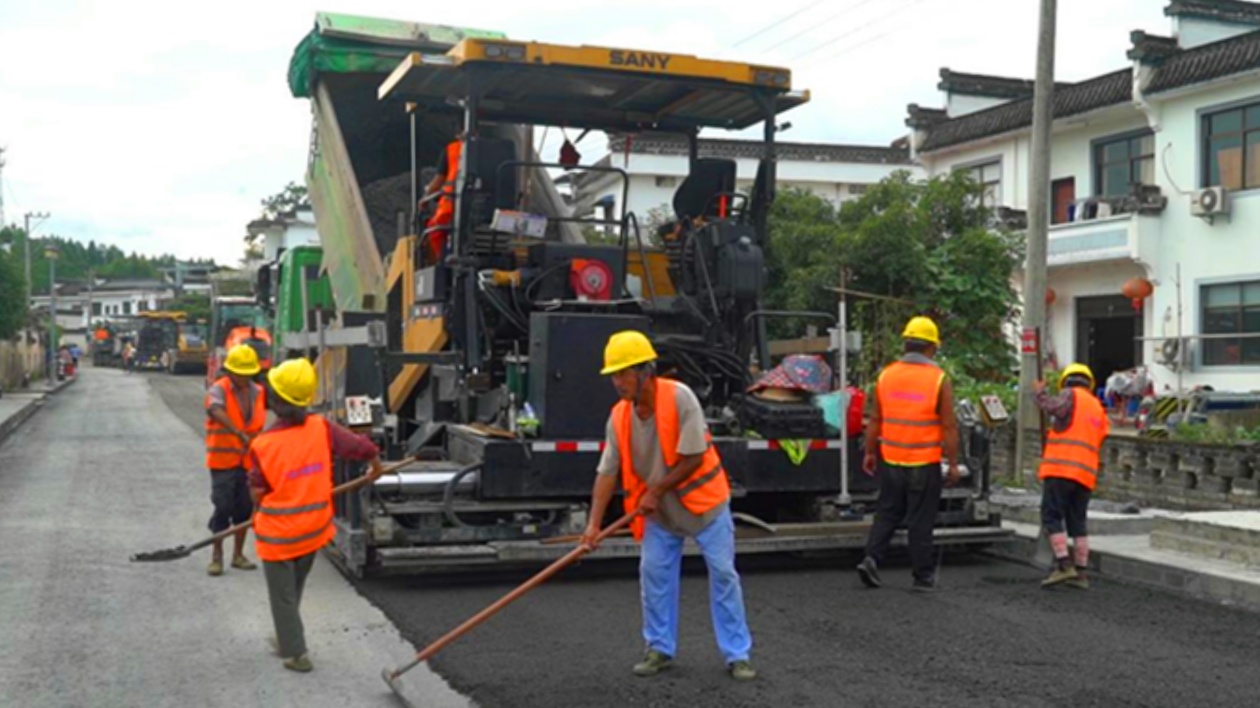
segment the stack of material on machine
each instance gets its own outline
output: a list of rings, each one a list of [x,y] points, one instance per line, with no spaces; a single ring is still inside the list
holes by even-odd
[[[768,438],[821,438],[826,436],[825,418],[821,409],[811,403],[811,395],[829,392],[831,387],[832,370],[820,357],[808,355],[792,355],[787,357],[776,367],[761,377],[749,390],[752,396],[744,397],[738,408],[741,425]]]

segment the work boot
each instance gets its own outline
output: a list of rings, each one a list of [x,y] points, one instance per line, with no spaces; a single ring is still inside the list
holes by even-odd
[[[284,668],[292,671],[304,673],[309,672],[313,670],[313,665],[305,653],[297,657],[285,659],[283,663]]]
[[[1068,581],[1077,579],[1078,575],[1075,567],[1070,565],[1064,567],[1056,566],[1046,578],[1042,582],[1042,587],[1047,588],[1064,583]]]
[[[648,650],[643,661],[636,664],[633,668],[633,672],[636,676],[643,677],[648,677],[653,676],[669,668],[672,663],[672,658],[656,650]]]
[[[870,588],[877,588],[881,587],[882,583],[878,573],[876,561],[872,558],[867,556],[857,565],[856,569],[863,584]]]
[[[1076,570],[1077,577],[1071,580],[1065,581],[1065,585],[1072,588],[1082,590],[1090,590],[1090,583],[1086,573],[1086,568],[1077,565]]]
[[[737,681],[750,681],[756,678],[757,672],[750,662],[746,660],[738,660],[728,664],[728,670],[732,678]]]
[[[217,577],[222,575],[224,571],[223,564],[221,559],[213,559],[207,567],[207,574],[212,577]]]
[[[922,579],[916,578],[913,582],[911,589],[912,591],[917,593],[928,594],[936,592],[937,588],[936,583],[934,579]]]
[[[248,571],[257,569],[257,565],[245,557],[243,556],[236,556],[231,563],[231,567],[235,568],[235,569]]]

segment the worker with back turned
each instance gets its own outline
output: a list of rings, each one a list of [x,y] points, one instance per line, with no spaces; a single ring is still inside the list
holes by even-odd
[[[871,420],[866,432],[863,471],[870,476],[878,471],[879,494],[875,519],[868,536],[865,557],[856,568],[863,583],[872,589],[883,584],[878,572],[896,528],[904,521],[907,527],[914,591],[933,592],[936,588],[936,569],[932,562],[933,533],[942,490],[941,458],[948,458],[948,473],[944,482],[952,486],[961,478],[957,463],[958,435],[950,381],[933,359],[941,342],[936,324],[927,317],[913,317],[903,330],[904,355],[880,371],[873,398]]]
[[[653,676],[670,667],[676,654],[683,545],[686,538],[695,539],[708,569],[711,614],[718,645],[730,675],[737,680],[751,680],[757,675],[749,660],[752,643],[745,616],[741,583],[735,567],[735,543],[729,482],[706,425],[703,409],[694,393],[683,383],[655,376],[657,354],[647,337],[637,330],[615,333],[606,345],[602,374],[610,376],[619,397],[607,424],[606,442],[593,489],[589,523],[582,542],[593,549],[608,505],[620,479],[624,492],[625,513],[642,512],[630,525],[635,539],[641,543],[640,581],[646,655],[632,670],[636,676]]]
[[[381,475],[377,447],[365,436],[357,435],[306,410],[314,398],[318,378],[310,361],[294,358],[270,370],[267,377],[273,396],[271,407],[277,418],[276,424],[253,440],[247,455],[250,489],[257,508],[254,519],[257,555],[262,559],[276,635],[273,647],[287,669],[305,673],[312,669],[299,608],[308,575],[318,551],[335,537],[332,500],[334,458],[370,463],[372,480]]]
[[[1075,363],[1065,368],[1060,376],[1060,393],[1052,396],[1046,392],[1044,382],[1037,382],[1035,399],[1038,407],[1049,414],[1051,424],[1045,440],[1038,477],[1043,483],[1042,519],[1055,559],[1051,572],[1042,584],[1046,587],[1063,584],[1080,589],[1088,589],[1089,583],[1085,574],[1089,558],[1089,544],[1087,528],[1087,511],[1092,491],[1096,488],[1101,448],[1110,430],[1110,422],[1102,405],[1094,395],[1094,377],[1088,365]],[[1068,535],[1074,542],[1073,554],[1069,555]]]

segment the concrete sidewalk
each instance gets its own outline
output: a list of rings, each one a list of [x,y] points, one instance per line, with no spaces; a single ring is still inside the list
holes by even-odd
[[[1260,568],[1152,546],[1150,533],[1108,535],[1090,530],[1091,568],[1104,582],[1109,578],[1138,583],[1200,599],[1260,612]],[[1041,540],[1042,550],[1038,555],[1038,539],[1040,527],[1036,524],[1004,520],[1003,526],[1016,531],[1016,539],[995,547],[992,553],[1003,558],[1040,566],[1047,565],[1050,555],[1047,541]],[[1095,525],[1095,513],[1091,511],[1090,520],[1091,526]]]
[[[72,384],[77,380],[76,376],[59,382],[54,386],[46,386],[41,383],[26,389],[4,393],[0,398],[0,445],[26,421],[35,414],[48,396],[54,395]]]
[[[263,573],[228,570],[224,578],[207,577],[208,548],[187,559],[163,563],[130,563],[131,553],[191,543],[208,535],[209,485],[202,440],[170,412],[145,378],[107,369],[83,371],[74,394],[47,398],[42,411],[0,447],[0,499],[6,500],[0,533],[0,695],[5,706],[197,706],[227,708],[256,705],[343,708],[350,706],[397,707],[398,701],[380,678],[381,669],[406,662],[415,652],[383,614],[361,596],[321,557],[309,579],[302,609],[314,672],[300,675],[284,670],[265,641],[273,633]],[[408,675],[407,686],[417,687],[423,705],[441,708],[470,704],[423,665]]]

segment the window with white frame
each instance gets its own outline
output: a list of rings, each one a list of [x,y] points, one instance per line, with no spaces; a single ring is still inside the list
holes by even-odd
[[[1203,142],[1203,186],[1220,186],[1233,190],[1247,189],[1260,187],[1260,102],[1250,105],[1214,112],[1204,116],[1202,128]]]
[[[1221,284],[1206,285],[1201,288],[1200,298],[1202,306],[1201,321],[1201,332],[1205,335],[1226,335],[1231,334],[1260,335],[1260,280]],[[1260,337],[1208,337],[1202,340],[1202,358],[1204,366],[1260,365]]]
[[[1000,206],[1001,194],[1001,159],[974,165],[956,168],[956,172],[965,172],[974,182],[981,187],[980,206],[992,209]]]

